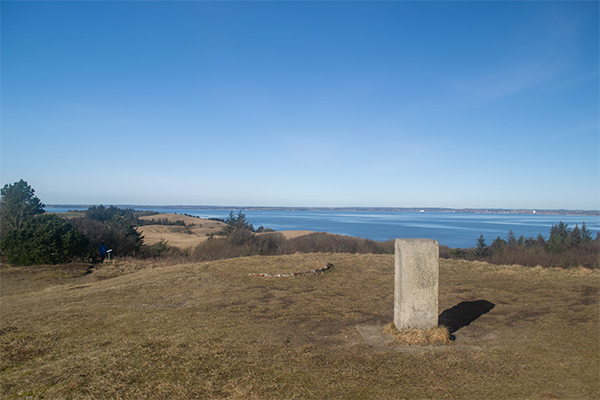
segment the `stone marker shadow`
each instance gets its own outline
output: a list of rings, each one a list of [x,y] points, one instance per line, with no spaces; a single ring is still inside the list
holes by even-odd
[[[474,301],[466,301],[458,304],[449,309],[443,311],[438,318],[438,324],[446,326],[451,336],[452,341],[456,338],[452,334],[458,330],[468,325],[494,308],[495,304],[485,300],[478,300]]]

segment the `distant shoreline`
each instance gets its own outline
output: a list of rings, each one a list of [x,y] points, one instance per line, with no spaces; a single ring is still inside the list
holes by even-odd
[[[132,208],[137,210],[160,209],[182,209],[205,210],[226,210],[259,211],[344,211],[367,212],[418,212],[451,213],[497,214],[566,215],[583,215],[600,216],[600,210],[577,210],[555,209],[506,209],[490,208],[486,209],[472,208],[447,208],[413,207],[406,208],[400,207],[284,207],[252,206],[222,206],[200,205],[133,205],[115,204],[113,205],[122,208]],[[74,204],[49,204],[44,207],[51,209],[54,208],[87,209],[92,205]]]

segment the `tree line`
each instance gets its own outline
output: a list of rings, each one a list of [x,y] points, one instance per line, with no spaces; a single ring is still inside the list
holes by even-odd
[[[558,267],[581,266],[592,268],[600,268],[600,233],[594,238],[584,221],[580,227],[578,223],[572,228],[561,221],[557,224],[551,226],[547,241],[541,233],[536,238],[532,237],[517,236],[511,229],[505,238],[499,236],[488,245],[482,233],[476,241],[476,247],[469,249],[447,249],[447,256],[451,258],[476,259],[496,264],[516,264],[528,266]]]
[[[116,207],[92,206],[80,217],[69,219],[53,214],[46,214],[42,201],[35,195],[35,191],[24,179],[12,184],[7,184],[1,189],[0,212],[0,255],[5,262],[18,265],[57,264],[80,260],[94,262],[100,260],[99,247],[103,243],[117,255],[121,256],[134,255],[142,251],[143,237],[135,228],[137,218],[133,209],[121,209]]]
[[[193,260],[207,260],[254,255],[266,255],[320,252],[377,253],[394,253],[394,241],[382,242],[323,233],[316,233],[286,240],[282,235],[264,227],[254,228],[241,211],[236,214],[232,211],[226,219],[220,220],[226,224],[216,237],[211,236],[190,252],[171,247],[164,241],[151,246],[144,245],[143,237],[136,227],[144,223],[138,216],[153,214],[146,211],[141,213],[129,208],[106,207],[102,205],[89,207],[80,217],[70,218],[45,213],[44,205],[27,182],[22,180],[1,188],[0,213],[0,256],[4,262],[20,265],[55,264],[77,261],[97,262],[101,258],[98,249],[102,242],[117,256],[162,257],[177,256]],[[527,266],[557,267],[582,266],[590,268],[600,268],[600,233],[594,238],[585,223],[571,228],[562,221],[551,227],[548,241],[540,234],[537,238],[518,236],[511,230],[505,238],[498,237],[488,245],[482,233],[477,240],[475,247],[468,249],[452,249],[440,245],[440,256],[444,258],[459,258],[484,261],[496,264],[517,264]],[[152,222],[173,225],[186,225],[183,221],[170,222],[160,219]]]

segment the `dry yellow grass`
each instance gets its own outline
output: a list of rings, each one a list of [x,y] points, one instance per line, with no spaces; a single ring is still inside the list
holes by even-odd
[[[180,220],[184,221],[187,227],[164,225],[145,225],[138,228],[144,237],[145,244],[152,245],[158,243],[162,240],[166,241],[168,245],[184,249],[191,249],[207,239],[207,235],[211,234],[215,234],[221,231],[225,225],[221,222],[176,214],[158,214],[149,216],[140,217],[140,219],[151,220],[166,219],[173,222]],[[290,239],[313,233],[312,231],[294,230],[288,231],[280,231],[284,238]]]
[[[390,323],[384,328],[383,333],[394,337],[395,344],[402,346],[429,346],[446,345],[451,343],[450,335],[447,328],[443,326],[427,329],[414,329],[398,330],[394,324]]]
[[[314,231],[300,230],[289,230],[285,231],[277,231],[286,239],[292,239],[309,234],[314,233]]]
[[[144,237],[145,244],[150,245],[156,244],[162,240],[166,241],[168,245],[184,249],[194,248],[200,243],[207,239],[207,235],[211,234],[215,234],[222,230],[225,224],[221,222],[176,214],[159,214],[141,217],[139,219],[150,220],[166,219],[173,222],[180,220],[185,221],[186,227],[167,225],[145,225],[138,228]]]
[[[364,341],[355,326],[386,325],[393,319],[393,255],[299,254],[287,256],[252,257],[193,264],[174,265],[118,261],[86,275],[86,267],[0,267],[0,383],[4,399],[390,399],[597,399],[600,395],[599,272],[586,270],[546,270],[449,260],[440,260],[439,312],[463,302],[483,299],[496,305],[489,312],[455,332],[458,343],[480,348],[479,352],[450,344],[448,351],[413,354],[397,352],[375,352]],[[322,267],[328,263],[335,265],[329,272],[292,278],[254,278],[247,274],[301,271]]]

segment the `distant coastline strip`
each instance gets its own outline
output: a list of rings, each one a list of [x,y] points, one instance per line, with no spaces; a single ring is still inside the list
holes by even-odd
[[[228,210],[255,211],[329,211],[338,212],[345,211],[368,212],[409,212],[458,213],[493,214],[530,214],[553,215],[591,215],[600,216],[600,210],[560,209],[511,209],[489,208],[465,208],[399,207],[287,207],[265,206],[222,206],[200,205],[143,205],[121,204],[104,204],[108,206],[112,205],[121,208],[132,208],[136,210]],[[45,209],[50,212],[53,208],[84,211],[93,205],[82,204],[46,204]]]
[[[282,273],[270,274],[272,273],[252,273],[248,274],[249,276],[260,277],[290,277],[303,275],[320,273],[325,272],[333,268],[333,264],[329,263],[324,267],[319,269],[315,269],[307,271],[300,272]]]

